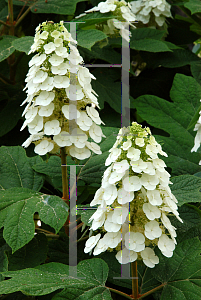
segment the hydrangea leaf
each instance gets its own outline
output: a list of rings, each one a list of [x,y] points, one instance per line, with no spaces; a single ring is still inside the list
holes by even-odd
[[[47,175],[46,176],[46,180],[52,184],[56,189],[62,190],[62,181],[61,164],[61,160],[59,157],[55,156],[51,156],[48,160],[47,162],[43,161],[39,161],[41,162],[35,164],[33,167],[34,170],[39,173]],[[68,156],[67,159],[67,164],[69,164],[68,160]]]
[[[78,45],[84,48],[91,50],[91,48],[95,43],[104,39],[107,38],[107,35],[101,31],[96,29],[91,29],[87,30],[78,30],[77,33],[77,39]]]
[[[175,68],[193,64],[200,62],[200,58],[189,50],[187,49],[173,49],[171,46],[172,52],[151,53],[147,52],[143,52],[142,56],[148,67],[154,69],[160,66],[162,66],[168,68]]]
[[[39,156],[32,157],[30,158],[26,156],[26,151],[22,147],[18,146],[12,146],[8,147],[2,146],[0,149],[0,168],[1,172],[0,181],[0,189],[4,190],[15,187],[19,187],[32,189],[35,191],[39,191],[43,185],[44,181],[44,176],[34,171],[32,167],[34,164],[42,162],[42,158]]]
[[[22,269],[27,268],[35,267],[41,264],[42,263],[44,263],[47,257],[47,249],[48,251],[47,243],[47,239],[45,235],[43,234],[38,234],[34,236],[34,237],[30,242],[23,247],[12,254],[11,251],[7,251],[8,258],[9,262],[9,271],[13,271]]]
[[[0,41],[0,62],[4,60],[10,56],[15,50],[15,49],[12,45],[12,41],[16,39],[18,37],[12,36],[3,36],[3,37]]]
[[[27,55],[30,50],[30,48],[34,41],[34,37],[30,36],[27,36],[23,37],[16,39],[12,42],[12,46],[17,50],[23,52],[25,52]]]
[[[108,266],[102,259],[93,258],[93,259],[81,261],[77,267],[77,277],[69,276],[69,266],[59,263],[51,263],[42,265],[35,268],[26,269],[18,271],[3,272],[2,275],[6,277],[10,277],[12,278],[0,283],[0,294],[7,294],[19,291],[27,295],[37,296],[48,294],[59,289],[65,289],[51,298],[55,300],[64,299],[81,299],[85,300],[92,299],[112,300],[109,290],[105,286],[108,274]]]
[[[201,4],[199,0],[190,0],[186,3],[184,3],[184,6],[190,10],[192,14],[199,13],[201,12]]]
[[[92,83],[93,88],[99,96],[98,100],[101,109],[104,108],[104,102],[106,101],[116,112],[121,114],[121,81],[116,81],[116,74],[117,74],[115,70],[107,70],[99,68],[93,72],[93,75],[97,78]],[[130,108],[135,108],[134,101],[134,100],[130,95]],[[107,78],[107,80],[104,79]]]
[[[201,184],[201,178],[191,175],[179,175],[181,176],[172,177],[170,181],[174,184],[171,186],[171,190],[174,195],[178,201],[178,206],[181,206],[185,203],[194,202],[201,202],[201,194],[200,190]]]
[[[193,76],[200,85],[201,83],[201,63],[199,60],[199,62],[191,64],[191,71]]]
[[[93,223],[89,222],[90,217],[94,214],[97,208],[91,208],[89,204],[87,205],[77,205],[77,215],[81,215],[81,221],[86,224],[86,225],[91,226],[91,224]]]
[[[5,252],[7,249],[7,245],[2,245],[4,246],[0,247],[0,272],[8,271],[8,258]],[[4,279],[4,278],[0,273],[0,281],[3,281]]]
[[[79,28],[83,28],[87,26],[87,27],[92,25],[101,23],[107,21],[109,19],[115,18],[114,17],[111,12],[107,13],[101,13],[98,11],[96,12],[90,13],[83,16],[82,17],[73,19],[71,22],[84,22],[79,24]]]
[[[152,271],[152,276],[162,283],[164,286],[161,296],[161,300],[173,299],[182,300],[199,299],[201,294],[201,259],[200,255],[201,247],[201,243],[197,237],[195,238],[186,240],[176,246],[173,256],[170,258],[163,256],[159,250],[155,252],[159,257],[160,262]]]
[[[169,44],[161,40],[163,37],[165,33],[165,31],[148,28],[140,28],[132,30],[131,29],[132,35],[130,38],[130,48],[132,49],[150,52],[168,52],[166,51],[172,52],[171,48],[173,47],[173,44],[169,43]],[[115,38],[110,40],[110,44],[113,45],[121,45],[122,43],[122,38]]]
[[[169,52],[173,51],[168,47],[168,45],[161,41],[147,38],[146,39],[133,41],[130,44],[130,48],[136,50],[146,51],[155,53],[156,52]]]
[[[76,9],[76,6],[78,2],[82,2],[86,0],[59,0],[61,1],[53,0],[48,0],[47,2],[43,0],[32,0],[28,1],[28,3],[25,1],[18,0],[14,0],[13,3],[14,5],[18,5],[22,6],[26,5],[27,6],[31,6],[31,11],[34,13],[44,13],[49,14],[49,13],[65,15],[73,15]]]
[[[196,207],[188,204],[185,204],[178,208],[179,215],[180,217],[183,221],[183,223],[182,223],[174,216],[169,216],[170,220],[172,225],[177,228],[177,232],[178,234],[182,234],[186,232],[196,226],[200,226],[201,228],[201,218],[199,208],[198,211]]]
[[[121,64],[121,54],[119,53],[109,46],[109,45],[102,48],[100,48],[98,44],[95,44],[91,49],[91,50],[84,48],[80,48],[79,51],[82,57],[83,55],[84,59],[84,60],[88,61],[92,59],[93,58],[100,59],[108,62],[112,64]]]
[[[34,191],[26,188],[12,188],[0,191],[0,228],[4,226],[3,236],[7,243],[12,249],[13,253],[19,249],[29,242],[34,237],[35,227],[33,216],[35,212],[38,212],[41,220],[55,229],[55,232],[58,232],[67,219],[68,213],[68,207],[61,198],[40,193]]]
[[[135,104],[138,114],[151,125],[164,131],[169,134],[169,137],[165,136],[155,136],[162,146],[163,150],[168,153],[168,157],[163,159],[172,170],[172,175],[178,175],[187,173],[192,174],[199,172],[201,167],[198,165],[200,158],[199,153],[191,153],[194,143],[194,138],[195,134],[192,129],[187,132],[187,128],[189,124],[200,104],[201,92],[201,88],[194,78],[180,74],[176,74],[173,83],[170,93],[170,96],[173,102],[169,102],[156,96],[148,95],[141,96],[135,100]]]

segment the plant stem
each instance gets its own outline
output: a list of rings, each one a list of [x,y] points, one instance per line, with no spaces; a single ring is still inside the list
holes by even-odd
[[[153,293],[162,288],[167,284],[165,283],[161,284],[160,286],[158,286],[155,288],[141,295],[140,296],[138,299],[141,299]]]
[[[127,294],[115,289],[109,287],[105,287],[107,288],[112,292],[113,292],[122,296],[128,299],[133,300],[133,298]]]
[[[16,28],[25,17],[29,12],[31,10],[32,6],[30,6],[21,16],[16,22],[15,25]]]
[[[137,260],[131,263],[132,281],[132,295],[133,299],[138,299],[139,294],[138,293],[138,277],[137,264]]]
[[[68,185],[68,181],[67,168],[66,151],[65,147],[61,147],[60,150],[61,159],[62,177],[62,184],[63,196],[62,198],[64,201],[68,206],[69,208],[69,196]],[[69,214],[67,220],[64,225],[66,234],[69,236],[69,226],[66,225],[69,225]]]

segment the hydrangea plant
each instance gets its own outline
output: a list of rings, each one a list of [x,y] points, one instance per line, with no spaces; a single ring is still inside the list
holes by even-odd
[[[91,85],[91,79],[96,79],[83,64],[83,60],[76,47],[76,42],[61,22],[58,24],[51,22],[44,22],[36,28],[36,33],[34,38],[34,42],[29,53],[37,52],[29,62],[29,70],[26,77],[26,84],[25,89],[27,93],[27,98],[23,101],[22,105],[27,104],[23,114],[25,121],[21,129],[22,130],[27,126],[31,136],[24,142],[22,146],[27,147],[33,142],[36,144],[34,152],[40,155],[44,155],[49,152],[54,154],[58,152],[60,147],[66,147],[67,151],[69,155],[78,159],[83,159],[87,158],[91,155],[91,151],[97,154],[102,154],[98,144],[104,135],[99,125],[103,123],[100,118],[96,107],[98,107],[97,95]],[[89,137],[93,140],[89,142]]]
[[[109,151],[110,153],[104,165],[108,166],[103,175],[101,186],[97,191],[90,205],[93,206],[98,205],[97,209],[90,219],[92,221],[91,230],[95,231],[100,228],[101,232],[87,240],[84,251],[88,254],[94,247],[93,255],[97,255],[107,250],[117,249],[116,259],[123,265],[141,258],[146,266],[152,268],[159,263],[159,258],[155,255],[154,248],[156,244],[164,256],[171,257],[175,248],[176,240],[176,228],[172,225],[168,216],[173,214],[180,221],[182,221],[177,210],[177,200],[170,190],[170,174],[165,170],[166,164],[158,155],[167,156],[159,143],[157,143],[149,128],[145,128],[133,121],[132,126],[120,129],[117,139],[113,146]]]
[[[130,25],[134,28],[136,27],[130,22],[136,21],[136,16],[132,13],[130,4],[123,0],[106,0],[105,2],[101,2],[96,6],[90,9],[85,11],[86,12],[82,14],[77,17],[78,18],[87,14],[88,13],[99,11],[99,12],[104,14],[105,13],[112,12],[112,13],[115,17],[115,18],[107,20],[106,24],[97,25],[97,28],[103,30],[103,32],[111,36],[115,36],[119,33],[125,40],[129,41],[130,32],[127,26]]]

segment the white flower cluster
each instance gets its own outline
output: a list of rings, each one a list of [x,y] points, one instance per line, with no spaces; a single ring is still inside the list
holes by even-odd
[[[100,146],[95,143],[99,143],[104,135],[99,125],[103,123],[100,118],[98,112],[95,107],[98,106],[97,95],[92,88],[91,83],[91,78],[95,79],[88,69],[79,64],[83,62],[83,60],[75,46],[76,41],[72,39],[71,35],[64,26],[62,20],[59,25],[52,22],[44,22],[36,28],[36,33],[34,38],[34,42],[29,53],[38,52],[29,62],[29,70],[25,81],[27,82],[25,88],[27,93],[27,97],[22,104],[28,103],[22,115],[25,116],[25,121],[21,129],[22,130],[27,126],[31,135],[21,146],[28,147],[32,141],[36,141],[35,154],[43,155],[51,151],[53,153],[57,152],[60,147],[68,147],[67,150],[70,155],[79,159],[83,159],[88,158],[91,154],[90,150],[97,154],[101,154]],[[94,142],[87,141],[89,136]]]
[[[155,22],[160,27],[164,25],[166,16],[167,17],[171,17],[171,13],[170,10],[171,6],[165,1],[167,0],[137,0],[139,1],[134,1],[130,2],[131,8],[131,10],[136,17],[136,19],[144,24],[150,23],[153,26]]]
[[[122,264],[132,262],[137,259],[142,259],[145,265],[152,268],[159,263],[159,258],[154,254],[153,246],[158,246],[164,256],[171,257],[175,248],[176,240],[176,229],[171,223],[167,215],[172,214],[176,216],[178,220],[182,221],[177,210],[177,201],[169,188],[170,180],[170,175],[165,169],[166,165],[163,160],[158,157],[158,154],[165,156],[167,155],[152,135],[149,128],[144,129],[134,121],[130,127],[120,129],[116,142],[111,149],[105,165],[109,166],[104,173],[101,186],[97,191],[90,205],[98,205],[97,209],[90,219],[92,222],[91,230],[96,231],[99,227],[105,235],[101,238],[101,233],[91,237],[87,240],[84,252],[88,253],[95,247],[93,254],[97,255],[109,249],[114,248],[118,251],[116,255],[117,260]]]
[[[104,13],[111,12],[115,17],[116,18],[107,20],[107,24],[103,24],[103,32],[109,35],[114,35],[118,32],[125,40],[129,41],[129,37],[131,33],[127,27],[130,25],[135,28],[135,26],[130,23],[136,20],[136,16],[132,13],[130,4],[123,0],[106,0],[105,2],[101,2],[96,6],[86,11],[82,14],[75,18],[78,18],[87,14],[86,13],[94,12],[96,11],[100,11],[100,13]]]
[[[197,131],[194,141],[194,146],[191,150],[191,152],[197,152],[198,148],[200,147],[201,141],[201,110],[199,113],[199,117],[196,124],[195,123],[194,131]],[[201,161],[200,159],[199,165],[201,165]]]

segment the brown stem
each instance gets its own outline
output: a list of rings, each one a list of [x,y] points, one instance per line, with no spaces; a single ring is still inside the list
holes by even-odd
[[[133,300],[133,298],[127,294],[115,289],[109,287],[105,287],[107,288],[112,292],[113,292],[122,296],[128,299]]]
[[[153,293],[162,288],[167,284],[165,283],[164,283],[159,286],[141,295],[140,296],[138,299],[141,299]]]
[[[44,229],[40,228],[35,228],[35,229],[44,233],[50,234],[53,235],[57,235],[53,233]]]
[[[8,24],[5,22],[1,20],[0,19],[0,23],[7,27],[10,27],[10,24]]]
[[[62,184],[63,196],[62,198],[64,201],[68,206],[69,208],[69,196],[68,185],[68,181],[67,168],[66,151],[65,147],[61,147],[60,150],[61,161],[62,175]],[[66,225],[69,225],[69,214],[67,220],[64,225],[66,234],[69,236],[69,226]]]
[[[8,84],[13,84],[13,82],[8,78],[1,74],[0,75],[0,79],[3,83]]]
[[[137,259],[136,261],[131,263],[132,279],[132,295],[133,299],[138,299],[139,294],[138,293],[138,278],[137,263]]]
[[[32,6],[30,6],[22,15],[16,22],[15,25],[16,28],[19,24],[25,17],[29,12],[31,10]]]

